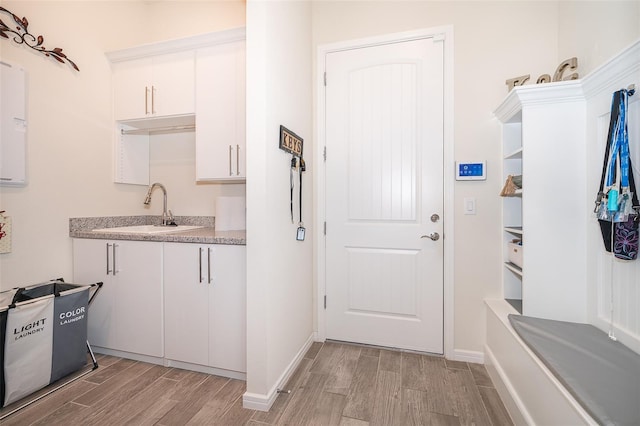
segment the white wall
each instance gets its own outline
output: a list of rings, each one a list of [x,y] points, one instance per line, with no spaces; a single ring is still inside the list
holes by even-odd
[[[245,405],[253,407],[269,405],[285,371],[312,336],[312,265],[312,184],[312,129],[310,6],[309,2],[249,1],[247,5],[247,153],[247,314],[247,392],[244,397]],[[304,211],[307,229],[305,242],[296,241],[297,215],[295,224],[291,224],[289,208],[289,173],[291,156],[278,148],[280,124],[303,137],[305,158],[308,169],[304,178]]]
[[[103,52],[149,43],[242,26],[245,22],[245,5],[243,1],[197,2],[175,1],[157,2],[135,1],[2,1],[2,6],[29,21],[29,29],[36,35],[42,34],[47,48],[60,47],[80,67],[80,72],[6,39],[0,39],[0,55],[3,59],[22,65],[28,72],[28,169],[29,185],[23,188],[0,188],[0,210],[6,210],[13,220],[12,253],[0,255],[0,290],[20,285],[32,284],[56,277],[70,277],[72,269],[71,242],[68,236],[68,217],[118,215],[159,214],[163,203],[154,200],[150,209],[142,205],[146,187],[112,184],[112,136],[110,66]],[[176,215],[213,215],[215,196],[221,193],[242,192],[243,186],[232,187],[217,185],[195,187],[193,167],[182,161],[178,164],[168,164],[168,159],[185,157],[186,146],[152,147],[153,177],[166,183],[169,193],[169,206]],[[173,172],[165,173],[171,167],[180,169],[180,178],[174,179]]]
[[[636,0],[628,1],[611,0],[607,1],[559,1],[559,60],[578,56],[579,65],[578,70],[581,77],[585,77],[589,73],[628,46],[640,37],[640,1]]]

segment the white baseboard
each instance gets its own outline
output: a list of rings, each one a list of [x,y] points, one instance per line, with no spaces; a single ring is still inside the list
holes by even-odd
[[[119,357],[168,367],[172,367],[214,375],[246,381],[246,374],[243,372],[228,370],[179,361],[169,359],[160,357],[155,357],[100,347],[92,346],[92,349],[95,353]]]
[[[191,363],[183,362],[169,359],[165,359],[165,366],[199,372],[207,374],[230,378],[239,380],[246,381],[246,373],[242,372],[235,371],[200,365]]]
[[[483,352],[464,350],[458,349],[454,349],[452,355],[451,359],[455,361],[467,362],[479,364],[484,364],[484,354]]]
[[[91,347],[94,353],[100,354],[123,358],[129,359],[142,362],[159,365],[165,365],[164,358],[145,355],[129,352],[111,349],[92,345]]]
[[[532,420],[525,408],[523,402],[521,401],[507,376],[495,357],[489,346],[485,346],[486,358],[485,367],[493,383],[495,388],[504,404],[515,425],[522,425],[531,424]]]
[[[267,394],[261,394],[246,392],[243,396],[243,408],[250,409],[261,411],[269,411],[278,394],[277,391],[284,386],[296,370],[298,367],[304,356],[314,341],[314,333],[312,333],[293,359],[285,369],[276,382]]]

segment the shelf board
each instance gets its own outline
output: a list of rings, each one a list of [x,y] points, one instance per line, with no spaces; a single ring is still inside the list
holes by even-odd
[[[522,315],[523,311],[523,307],[522,300],[520,299],[505,299],[516,311]]]
[[[504,264],[506,268],[510,270],[517,275],[521,277],[523,276],[523,269],[511,262],[505,262]]]
[[[521,226],[506,226],[503,230],[512,234],[519,235],[523,235],[523,227]]]
[[[504,156],[504,159],[522,159],[523,152],[523,148],[521,147],[516,150]]]
[[[521,189],[516,189],[514,193],[513,194],[503,195],[502,196],[507,198],[511,198],[522,197],[523,191],[522,187]]]

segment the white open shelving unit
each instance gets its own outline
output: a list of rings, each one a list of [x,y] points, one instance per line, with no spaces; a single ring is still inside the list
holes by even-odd
[[[505,268],[503,280],[503,296],[518,312],[522,314],[522,292],[523,268],[509,261],[508,256],[509,249],[508,244],[515,239],[523,240],[524,235],[522,223],[522,202],[523,190],[519,189],[514,196],[504,197],[502,205],[503,219],[503,236],[504,264]],[[520,111],[503,124],[503,180],[507,179],[508,175],[522,175],[523,148],[522,143],[522,115]]]
[[[585,181],[585,115],[586,105],[580,80],[515,87],[494,113],[502,124],[502,173],[504,181],[510,175],[522,175],[522,187],[514,196],[502,197],[503,285],[503,297],[520,314],[545,318],[581,322],[586,320],[585,256],[586,244],[585,234],[587,215],[584,202],[586,192]],[[522,240],[522,267],[509,261],[509,243],[517,239]]]

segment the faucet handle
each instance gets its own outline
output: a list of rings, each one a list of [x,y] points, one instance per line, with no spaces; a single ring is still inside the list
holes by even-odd
[[[174,217],[171,211],[172,210],[168,210],[168,214],[167,223],[165,224],[170,225],[176,225]]]

